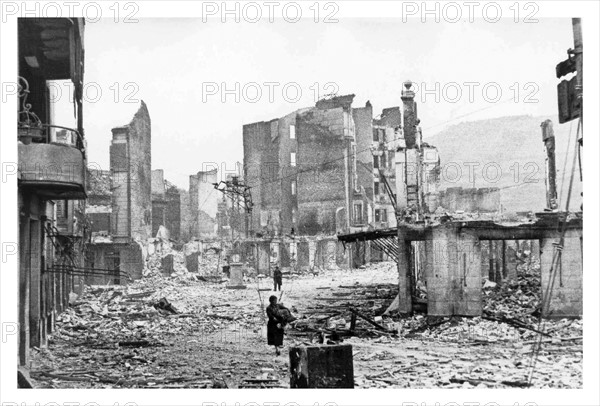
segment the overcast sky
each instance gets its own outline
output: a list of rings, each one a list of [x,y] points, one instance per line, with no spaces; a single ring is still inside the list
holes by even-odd
[[[440,100],[433,94],[418,94],[419,112],[425,136],[439,132],[447,125],[484,118],[523,114],[556,116],[556,79],[553,72],[556,63],[566,58],[566,50],[572,46],[571,18],[544,19],[532,24],[516,24],[508,19],[495,23],[406,23],[393,19],[346,19],[334,24],[316,24],[308,20],[293,24],[282,21],[271,23],[204,23],[199,19],[143,19],[133,24],[115,23],[108,19],[85,25],[85,77],[87,93],[84,116],[89,161],[107,169],[111,128],[129,123],[139,104],[125,101],[127,95],[146,101],[152,121],[152,168],[164,168],[166,178],[187,190],[189,175],[203,169],[203,163],[214,162],[232,168],[235,161],[243,161],[242,125],[279,117],[299,108],[315,105],[315,82],[322,93],[333,91],[333,87],[325,88],[326,83],[335,82],[338,94],[356,93],[354,106],[361,107],[370,99],[376,115],[385,107],[398,106],[403,82],[408,79],[432,89],[439,83]],[[247,98],[259,100],[253,103],[242,96],[238,104],[231,93],[223,103],[221,99],[223,81],[230,90],[239,82],[241,91],[246,84]],[[285,83],[297,83],[303,93],[298,101],[286,100],[281,93]],[[203,94],[203,84],[212,82],[218,85],[217,95]],[[264,82],[276,82],[273,102],[269,100],[269,86]],[[288,85],[288,99],[296,99],[296,85]],[[251,82],[259,84],[263,96],[257,97]],[[102,89],[102,95],[96,100],[95,83]],[[497,88],[503,92],[497,97]]]

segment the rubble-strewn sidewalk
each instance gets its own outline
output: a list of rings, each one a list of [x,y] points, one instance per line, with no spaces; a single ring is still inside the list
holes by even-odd
[[[248,279],[246,290],[227,289],[225,280],[201,280],[184,267],[182,254],[175,251],[175,268],[171,278],[160,275],[158,254],[149,259],[145,278],[127,286],[90,286],[58,319],[48,347],[35,353],[32,375],[38,386],[48,388],[93,388],[116,387],[144,388],[289,387],[287,356],[275,357],[273,350],[266,345],[264,309],[270,295],[271,279]],[[445,387],[523,387],[527,379],[532,352],[538,338],[536,309],[539,304],[535,266],[519,269],[518,279],[499,286],[488,285],[484,290],[484,316],[479,318],[442,318],[434,321],[420,314],[410,318],[382,316],[397,293],[395,263],[381,263],[350,271],[323,271],[317,275],[285,275],[281,300],[300,319],[287,332],[286,345],[323,342],[344,342],[354,345],[355,378],[357,387],[401,387],[422,388]],[[577,388],[582,387],[582,320],[556,320],[543,322],[543,346],[535,364],[534,387]]]

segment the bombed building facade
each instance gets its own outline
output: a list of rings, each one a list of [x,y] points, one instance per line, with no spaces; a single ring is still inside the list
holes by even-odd
[[[112,139],[109,151],[110,159],[110,173],[91,170],[97,190],[94,191],[94,203],[88,212],[94,223],[93,229],[94,233],[87,247],[86,258],[86,267],[97,272],[90,272],[88,283],[93,284],[108,283],[119,283],[141,278],[147,253],[145,247],[152,234],[152,207],[151,140],[151,122],[146,104],[142,101],[138,110],[129,124],[112,129]]]
[[[218,182],[218,169],[213,169],[208,171],[201,171],[189,177],[189,213],[190,217],[189,228],[191,237],[202,238],[215,238],[217,235],[217,222],[218,202],[220,197],[214,187],[214,184]]]
[[[152,171],[152,228],[151,235],[156,238],[162,225],[166,233],[165,237],[172,240],[179,240],[181,235],[181,198],[179,190],[176,186],[164,178],[164,170],[158,169]]]
[[[252,230],[261,234],[274,236],[288,234],[293,230],[296,235],[333,235],[337,232],[358,227],[387,227],[396,224],[393,212],[393,191],[385,186],[384,177],[390,186],[395,180],[394,157],[401,128],[399,108],[384,109],[381,117],[374,119],[371,103],[359,109],[352,106],[354,95],[328,97],[317,102],[315,107],[298,110],[282,118],[244,125],[243,129],[244,147],[244,177],[251,187],[254,207],[252,214]]]

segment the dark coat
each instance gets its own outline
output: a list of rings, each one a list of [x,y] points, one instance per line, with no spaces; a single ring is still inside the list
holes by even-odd
[[[284,318],[280,314],[278,305],[271,304],[265,309],[268,317],[267,330],[267,337],[268,345],[282,346],[283,344],[284,329],[278,327],[278,325],[283,326],[285,322]]]
[[[282,284],[282,271],[278,269],[274,271],[273,275],[274,283],[276,283],[280,285]]]

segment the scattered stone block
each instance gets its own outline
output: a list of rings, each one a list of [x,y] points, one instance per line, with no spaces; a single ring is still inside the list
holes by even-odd
[[[194,252],[186,256],[186,267],[188,271],[194,273],[198,273],[199,263],[198,264],[198,259],[199,255],[198,252]]]
[[[174,258],[172,254],[169,254],[161,258],[161,271],[164,276],[171,276],[173,272],[174,266]]]
[[[246,287],[243,280],[243,263],[230,263],[230,281],[227,287],[230,289],[245,289]]]

